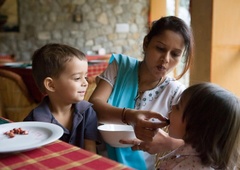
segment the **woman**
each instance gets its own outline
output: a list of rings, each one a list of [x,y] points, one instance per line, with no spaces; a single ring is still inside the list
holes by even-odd
[[[149,153],[154,153],[173,149],[183,144],[183,140],[178,140],[171,138],[165,133],[157,129],[167,125],[166,117],[168,117],[172,105],[177,102],[180,95],[186,87],[175,79],[167,76],[170,72],[174,70],[181,60],[185,59],[183,71],[177,78],[181,78],[186,73],[190,66],[193,55],[193,38],[191,30],[182,19],[173,16],[163,17],[154,22],[150,30],[143,40],[143,52],[144,56],[143,61],[139,61],[134,58],[120,54],[113,54],[110,59],[108,68],[100,75],[98,84],[89,101],[93,103],[100,123],[112,123],[121,124],[123,123],[133,125],[136,136],[146,142],[141,148],[148,153],[141,151],[132,151],[131,148],[113,148],[108,145],[108,157],[136,169],[154,169],[155,155],[150,155]],[[156,118],[162,121],[161,123],[151,121],[151,118]],[[154,148],[156,145],[158,150],[151,151],[147,148]],[[162,145],[159,147],[159,142]]]

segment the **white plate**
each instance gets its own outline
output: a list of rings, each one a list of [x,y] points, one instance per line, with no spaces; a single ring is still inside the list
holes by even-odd
[[[20,66],[24,64],[23,62],[7,62],[2,65],[9,66]]]
[[[15,152],[31,150],[37,148],[55,141],[60,138],[63,134],[63,129],[59,126],[51,123],[32,121],[28,121],[30,122],[22,122],[8,123],[0,125],[0,153],[4,153]],[[10,138],[6,135],[4,133],[13,129],[14,128],[21,128],[28,131],[28,135],[17,135],[16,133],[15,137],[11,138]]]

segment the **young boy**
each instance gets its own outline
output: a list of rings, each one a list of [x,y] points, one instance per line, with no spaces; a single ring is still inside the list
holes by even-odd
[[[64,131],[63,136],[59,139],[64,141],[87,150],[96,153],[96,141],[99,141],[99,136],[97,128],[97,119],[96,114],[89,102],[83,100],[88,86],[87,77],[88,63],[84,53],[72,47],[62,44],[48,44],[35,51],[32,57],[32,66],[33,76],[39,89],[46,95],[38,106],[30,112],[30,114],[23,121],[38,121],[54,123],[62,127]]]

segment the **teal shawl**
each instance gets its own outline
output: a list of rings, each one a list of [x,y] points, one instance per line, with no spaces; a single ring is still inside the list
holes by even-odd
[[[128,108],[134,108],[135,104],[135,98],[137,94],[138,86],[138,67],[139,61],[136,59],[120,54],[113,54],[108,62],[111,63],[115,60],[117,62],[118,68],[118,72],[116,80],[110,97],[108,101],[108,103],[114,106],[121,108],[125,107]],[[124,148],[116,148],[112,147],[109,145],[107,145],[108,156],[112,159],[123,164],[136,169],[139,170],[145,170],[146,168],[145,162],[143,156],[142,151],[132,151],[130,147]]]

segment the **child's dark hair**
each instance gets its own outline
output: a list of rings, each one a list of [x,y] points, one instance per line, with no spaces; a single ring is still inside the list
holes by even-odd
[[[201,83],[192,86],[185,90],[182,95],[180,102],[187,99],[183,115],[183,119],[186,123],[186,132],[184,138],[185,142],[192,145],[200,155],[201,160],[204,165],[212,166],[215,168],[225,169],[231,165],[232,160],[236,166],[237,158],[235,157],[239,157],[239,152],[238,148],[240,144],[239,137],[240,129],[240,102],[238,98],[233,94],[217,85],[210,83]]]
[[[187,26],[185,22],[181,19],[177,17],[173,16],[168,16],[164,17],[161,17],[160,19],[153,22],[151,27],[148,33],[145,37],[147,40],[147,42],[150,42],[152,38],[163,33],[164,31],[169,30],[179,34],[183,37],[185,46],[185,50],[183,55],[185,58],[185,65],[182,72],[182,73],[175,78],[179,79],[187,72],[191,65],[193,59],[194,47],[194,42],[192,30],[189,26]]]
[[[51,44],[47,44],[35,51],[32,57],[32,68],[33,76],[38,87],[44,94],[45,90],[44,85],[43,83],[45,78],[48,77],[58,77],[65,67],[65,64],[75,57],[79,58],[81,60],[87,60],[84,53],[77,49],[70,46],[64,44],[52,43]]]

